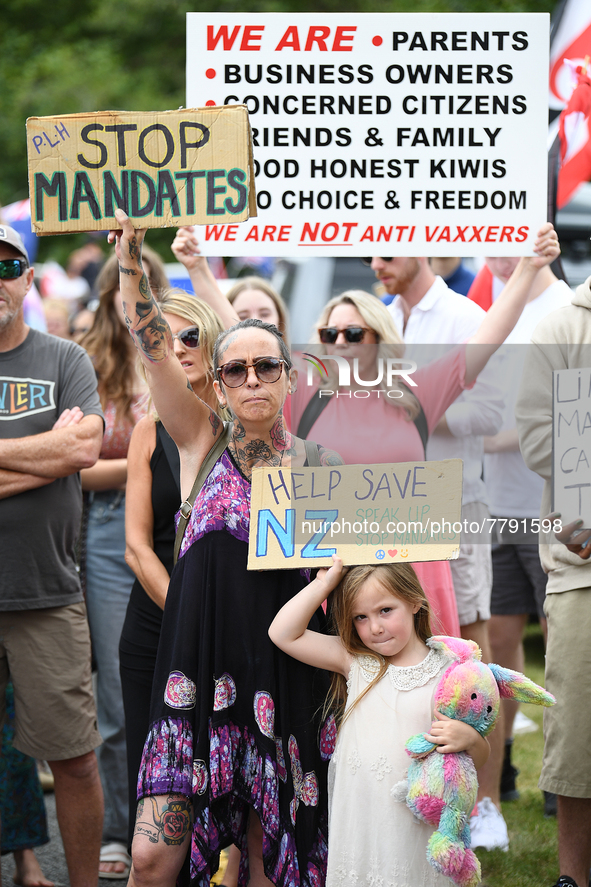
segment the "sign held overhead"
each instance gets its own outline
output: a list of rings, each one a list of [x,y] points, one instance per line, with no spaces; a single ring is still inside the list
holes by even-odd
[[[260,218],[230,238],[212,223],[198,234],[204,253],[219,251],[222,239],[224,254],[245,255],[371,255],[374,251],[403,256],[462,254],[516,256],[531,254],[538,228],[546,221],[547,139],[547,88],[540,74],[548,60],[549,18],[544,14],[279,13],[272,15],[187,13],[187,104],[198,100],[218,105],[245,104],[251,117]]]
[[[113,228],[115,208],[122,208],[138,227],[154,228],[209,223],[224,224],[241,222],[256,214],[252,144],[248,115],[244,105],[150,113],[109,111],[27,119],[27,140],[32,222],[33,230],[40,235]]]

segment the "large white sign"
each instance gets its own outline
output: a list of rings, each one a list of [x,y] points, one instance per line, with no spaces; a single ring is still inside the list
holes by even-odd
[[[187,107],[244,103],[249,111],[253,135],[259,217],[240,225],[216,226],[214,222],[198,230],[205,253],[230,255],[500,255],[530,254],[537,230],[547,217],[546,184],[547,89],[549,18],[546,14],[187,14]]]

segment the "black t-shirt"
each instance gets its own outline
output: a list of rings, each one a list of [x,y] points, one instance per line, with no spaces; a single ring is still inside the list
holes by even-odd
[[[75,564],[74,548],[80,525],[82,506],[80,476],[75,473],[44,486],[0,500],[0,611],[25,610],[68,605],[83,600]],[[64,409],[79,406],[85,415],[102,415],[95,372],[87,353],[75,343],[30,329],[24,342],[12,351],[0,353],[0,439],[27,437],[49,431]]]

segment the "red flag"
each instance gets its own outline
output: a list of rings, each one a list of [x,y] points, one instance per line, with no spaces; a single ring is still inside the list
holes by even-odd
[[[591,180],[591,79],[583,69],[577,67],[578,83],[566,107],[561,113],[559,123],[559,134],[561,146],[561,167],[558,178],[557,199],[558,210],[566,205],[580,185]]]
[[[468,298],[473,301],[485,311],[489,310],[493,303],[493,276],[487,264],[484,264],[477,274],[467,294]]]
[[[591,54],[591,3],[587,0],[566,0],[559,21],[553,30],[550,57],[550,108],[559,110],[563,109],[569,100],[575,84],[572,72],[577,65],[581,65],[586,55]],[[573,65],[565,64],[565,60],[570,60]]]

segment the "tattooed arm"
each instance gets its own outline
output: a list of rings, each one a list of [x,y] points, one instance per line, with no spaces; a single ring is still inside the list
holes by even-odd
[[[212,410],[196,396],[188,385],[186,375],[175,355],[171,331],[152,294],[141,262],[141,249],[145,231],[133,228],[133,223],[123,211],[117,208],[115,215],[121,230],[109,234],[109,241],[115,241],[120,271],[120,286],[126,323],[146,370],[147,379],[156,409],[165,427],[177,445],[181,458],[181,479],[183,490],[188,485],[189,490],[198,470],[222,425],[211,421]]]
[[[116,218],[124,226],[121,234],[117,239],[116,250],[120,273],[120,287],[126,324],[145,365],[168,358],[174,352],[172,336],[167,323],[162,317],[160,309],[151,292],[141,259],[141,251],[145,230],[134,230],[130,221],[121,210],[116,210]]]

